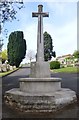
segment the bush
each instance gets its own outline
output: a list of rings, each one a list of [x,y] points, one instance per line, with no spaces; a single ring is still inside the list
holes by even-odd
[[[50,69],[59,69],[60,67],[60,62],[56,61],[51,61],[50,64]]]

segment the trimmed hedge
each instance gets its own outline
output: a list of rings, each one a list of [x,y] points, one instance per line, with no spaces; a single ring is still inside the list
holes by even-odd
[[[50,69],[59,69],[60,67],[60,62],[56,61],[51,61],[50,64]]]

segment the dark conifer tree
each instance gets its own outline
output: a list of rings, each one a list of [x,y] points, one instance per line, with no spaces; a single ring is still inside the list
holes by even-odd
[[[14,31],[16,32],[12,32],[9,37],[8,42],[7,48],[8,56],[8,60],[9,64],[13,66],[14,65],[17,67],[19,67],[20,64],[25,57],[26,53],[26,40],[24,38],[23,32],[21,31]]]

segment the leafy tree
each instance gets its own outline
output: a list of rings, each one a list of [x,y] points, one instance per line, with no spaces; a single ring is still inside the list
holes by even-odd
[[[12,1],[8,0],[10,1],[6,0],[2,0],[1,2],[0,0],[0,34],[2,32],[2,28],[4,23],[8,21],[11,21],[12,23],[12,20],[16,19],[16,15],[17,11],[24,7],[23,0],[19,1],[21,2],[16,2],[15,0],[15,2],[11,0]]]
[[[79,58],[79,50],[75,50],[77,51],[74,51],[73,55],[75,58]]]
[[[24,38],[23,32],[21,31],[14,31],[16,32],[12,32],[9,37],[8,42],[7,48],[8,56],[8,60],[9,64],[13,66],[14,65],[17,67],[19,67],[20,64],[25,57],[26,51],[26,42]]]
[[[53,57],[56,57],[56,54],[54,50],[53,52],[53,46],[52,39],[51,35],[46,32],[44,32],[43,36],[44,34],[44,60],[47,61],[51,59],[53,55]]]
[[[2,59],[2,63],[3,63],[8,59],[7,54],[7,50],[6,49],[1,52]]]
[[[22,0],[19,2],[14,1],[16,2],[9,1],[8,3],[8,0],[3,0],[5,1],[0,2],[0,10],[1,10],[0,14],[2,19],[1,20],[2,24],[3,23],[7,21],[10,21],[17,18],[15,17],[17,16],[15,16],[17,12],[16,8],[15,10],[15,5],[19,10],[24,7],[23,2],[23,0]],[[17,5],[18,4],[20,5]]]

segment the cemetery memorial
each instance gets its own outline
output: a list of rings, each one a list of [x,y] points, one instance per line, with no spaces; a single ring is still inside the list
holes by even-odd
[[[11,105],[13,107],[26,112],[55,112],[55,111],[60,109],[66,106],[67,105],[71,104],[77,101],[76,94],[75,92],[70,89],[66,88],[61,88],[61,82],[62,82],[61,78],[52,78],[50,75],[50,68],[49,63],[44,61],[44,49],[43,32],[43,18],[45,17],[49,17],[49,13],[47,12],[43,12],[43,5],[38,5],[38,12],[34,12],[32,13],[32,17],[37,17],[38,19],[38,24],[37,41],[37,61],[32,63],[31,64],[31,74],[29,78],[20,78],[19,83],[20,83],[20,87],[18,88],[14,88],[10,90],[5,93],[5,100],[6,104]]]
[[[12,71],[16,69],[16,66],[12,66],[6,63],[2,64],[0,64],[0,72],[2,73],[3,72]]]

